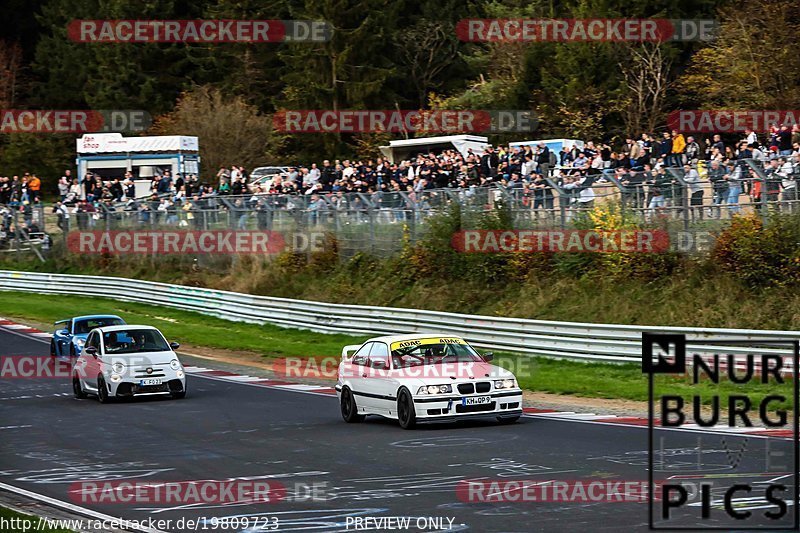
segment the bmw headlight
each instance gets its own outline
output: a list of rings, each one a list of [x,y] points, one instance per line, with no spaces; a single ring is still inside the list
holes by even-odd
[[[85,340],[81,338],[78,338],[74,340],[75,345],[79,347],[80,347],[84,346],[85,342]]]
[[[112,368],[113,372],[117,374],[121,374],[124,370],[124,365],[120,362],[116,362],[112,364]]]
[[[176,359],[174,359],[170,361],[170,367],[174,370],[179,370],[181,367],[180,362]]]
[[[447,384],[448,385],[435,385],[423,386],[419,388],[417,394],[424,395],[444,394],[451,393],[452,389],[451,385]]]
[[[495,389],[509,389],[516,388],[516,381],[513,379],[505,379],[501,380],[494,380]]]

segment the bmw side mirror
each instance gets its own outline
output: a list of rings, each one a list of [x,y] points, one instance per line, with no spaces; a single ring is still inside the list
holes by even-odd
[[[484,360],[488,362],[493,360],[494,356],[492,352],[487,352],[483,354],[483,356]]]
[[[92,356],[96,358],[97,356],[97,348],[93,346],[89,346],[84,349],[85,353]]]
[[[177,342],[171,342],[169,345],[172,350],[177,350],[180,346],[181,345]]]

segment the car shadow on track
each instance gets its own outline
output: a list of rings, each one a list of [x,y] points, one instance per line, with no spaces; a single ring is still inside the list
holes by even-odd
[[[503,424],[491,419],[463,420],[459,420],[451,422],[442,422],[418,423],[412,431],[439,431],[453,429],[488,428],[513,428],[514,426],[523,425],[531,422],[523,417],[513,424]],[[371,415],[366,418],[362,425],[392,426],[401,429],[397,420]]]

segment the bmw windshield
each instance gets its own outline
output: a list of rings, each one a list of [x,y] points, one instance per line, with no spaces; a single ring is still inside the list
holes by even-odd
[[[417,366],[463,363],[472,363],[483,362],[482,358],[474,349],[461,339],[455,338],[440,338],[436,339],[419,339],[392,343],[392,359],[394,368],[407,368]]]

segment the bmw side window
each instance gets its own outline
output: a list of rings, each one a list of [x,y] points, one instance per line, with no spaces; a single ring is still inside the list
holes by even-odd
[[[370,352],[368,366],[378,369],[389,369],[389,351],[387,345],[381,342],[374,342]]]
[[[371,348],[375,343],[367,343],[358,350],[354,355],[352,360],[352,364],[362,366],[366,366],[368,360],[368,356]]]

